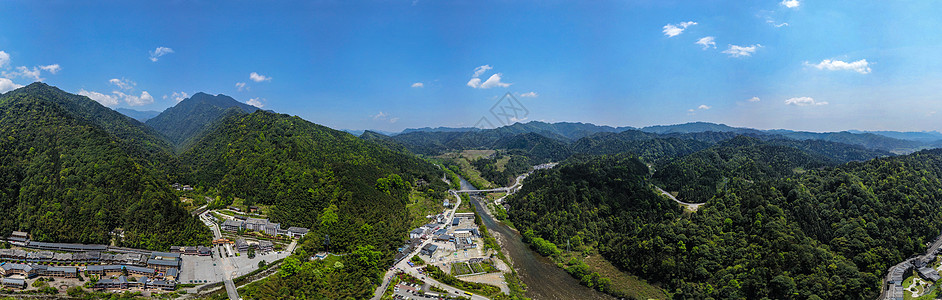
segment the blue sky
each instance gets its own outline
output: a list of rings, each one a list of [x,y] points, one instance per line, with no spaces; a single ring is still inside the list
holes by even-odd
[[[197,92],[229,95],[241,101],[339,129],[373,129],[396,131],[409,127],[474,126],[504,93],[512,93],[529,112],[524,120],[588,122],[616,126],[638,126],[703,121],[766,129],[777,128],[817,131],[849,130],[942,130],[942,99],[938,87],[942,85],[942,3],[935,1],[826,1],[814,0],[760,1],[407,1],[158,1],[0,1],[0,92],[38,80],[88,96],[108,106],[160,111]]]

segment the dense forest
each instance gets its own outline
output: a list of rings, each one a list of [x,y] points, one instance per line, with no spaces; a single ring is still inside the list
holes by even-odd
[[[166,249],[172,244],[196,245],[206,243],[211,237],[210,231],[181,207],[168,182],[154,170],[168,166],[172,159],[169,144],[140,123],[117,113],[87,98],[68,94],[40,82],[3,95],[0,99],[0,193],[0,213],[7,217],[0,219],[0,232],[8,233],[14,230],[28,231],[34,240],[108,244],[111,240],[110,232],[116,228],[125,229],[125,238],[119,245],[151,249]]]
[[[800,174],[788,169],[796,165],[819,163],[792,149],[781,149],[754,140],[741,139],[723,145],[738,158],[732,160],[714,158],[726,154],[707,150],[699,162],[725,174],[726,179],[698,212],[681,214],[677,206],[653,193],[646,176],[648,172],[639,161],[621,156],[573,157],[554,169],[537,172],[526,180],[523,190],[508,199],[510,217],[520,230],[555,245],[571,244],[580,253],[599,253],[623,270],[661,284],[677,298],[826,299],[873,298],[880,292],[880,279],[888,267],[925,248],[924,243],[938,235],[942,220],[942,150],[922,151],[910,155],[853,162],[834,167],[810,168]],[[767,165],[729,170],[730,162],[748,159],[734,165]],[[780,153],[756,155],[758,149]]]

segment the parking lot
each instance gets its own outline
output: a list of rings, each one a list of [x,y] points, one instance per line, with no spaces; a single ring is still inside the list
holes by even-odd
[[[213,247],[214,252],[212,256],[204,256],[182,255],[183,265],[178,281],[185,284],[194,283],[210,283],[222,281],[223,277],[223,273],[217,251],[220,247]],[[255,258],[249,259],[246,253],[240,253],[240,256],[227,258],[236,267],[235,272],[235,276],[241,276],[257,269],[260,261],[264,260],[268,263],[285,258],[290,254],[286,250],[277,252],[257,253]]]

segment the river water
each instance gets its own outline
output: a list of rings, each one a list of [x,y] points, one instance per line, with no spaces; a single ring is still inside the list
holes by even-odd
[[[520,279],[527,285],[526,296],[535,300],[552,299],[613,299],[613,297],[583,286],[575,279],[548,259],[531,250],[527,245],[523,243],[520,234],[505,225],[498,222],[485,212],[480,201],[472,200],[484,223],[488,229],[498,240],[503,248],[509,255]],[[461,188],[475,190],[477,189],[461,177]]]

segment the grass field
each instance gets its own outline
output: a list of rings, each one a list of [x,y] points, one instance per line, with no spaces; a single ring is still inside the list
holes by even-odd
[[[463,157],[468,160],[472,160],[472,161],[477,159],[480,158],[488,157],[492,155],[497,151],[494,150],[464,150],[460,152],[461,157]]]
[[[602,276],[611,280],[611,286],[616,290],[628,296],[638,299],[667,299],[667,296],[661,289],[646,282],[633,275],[628,274],[619,270],[613,265],[599,255],[592,255],[584,260],[591,270],[597,272]]]

